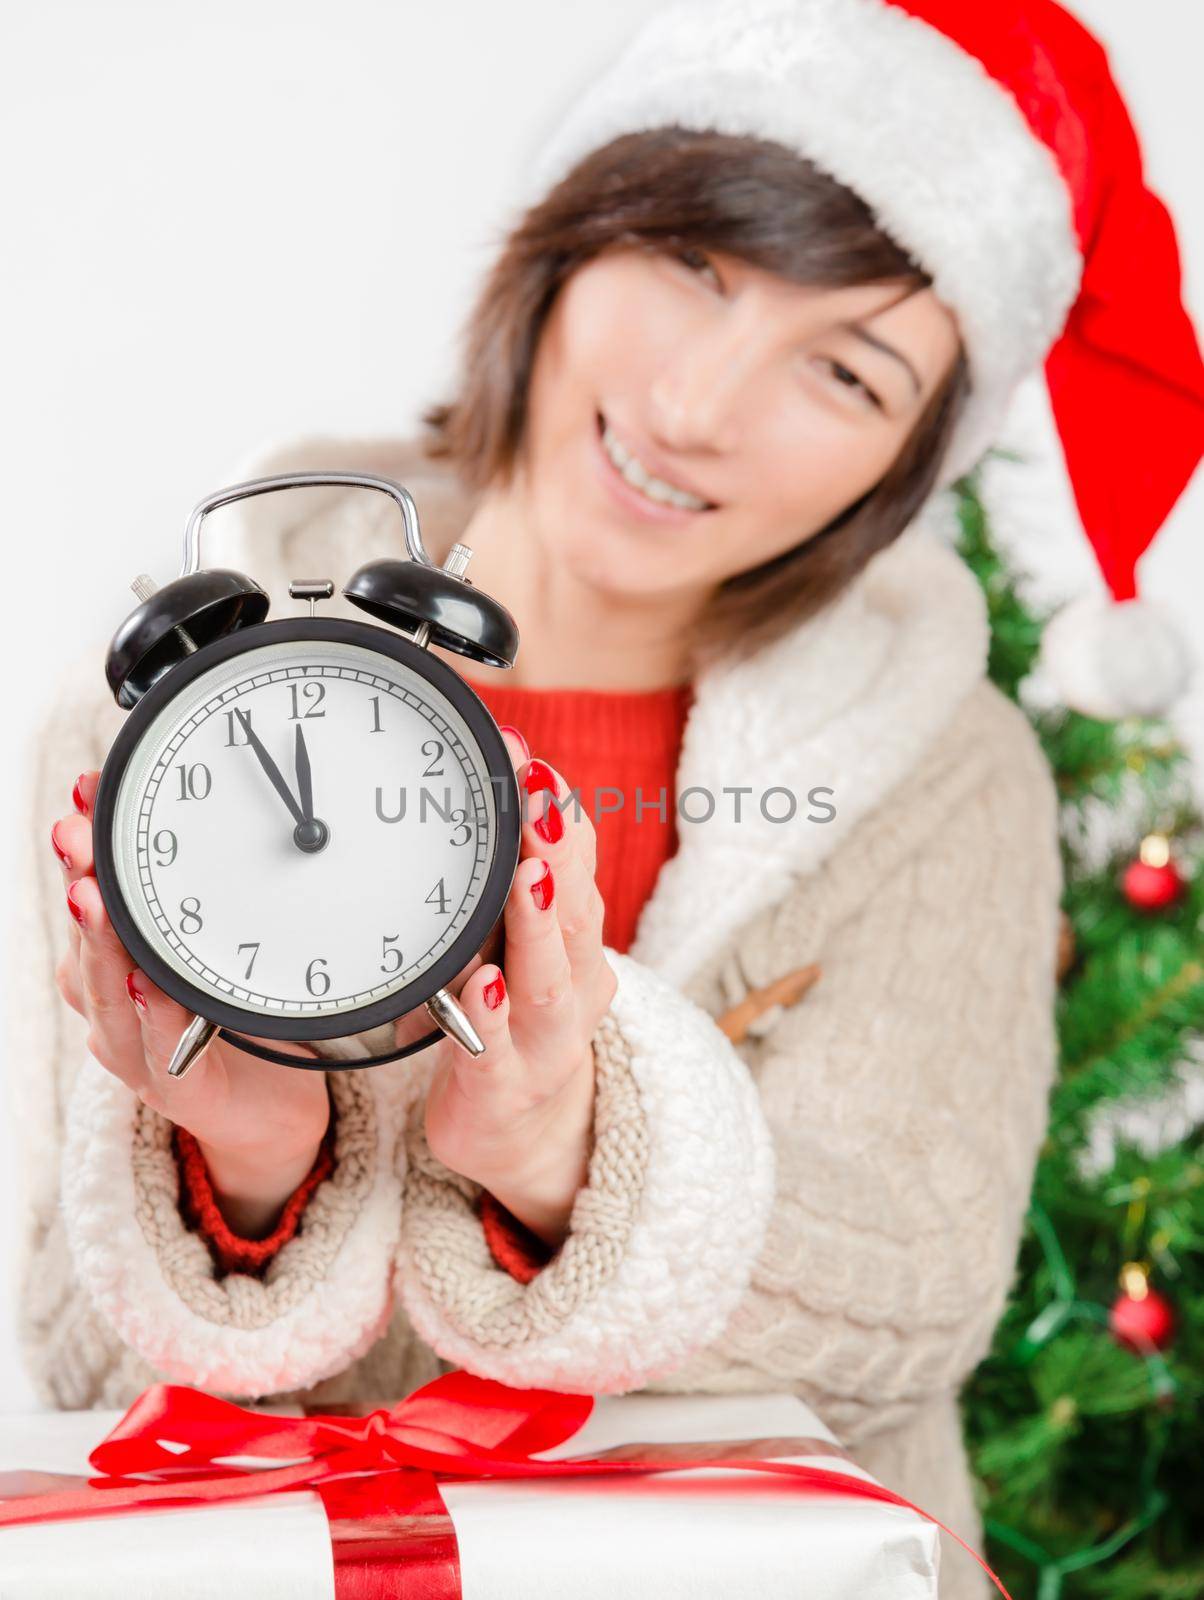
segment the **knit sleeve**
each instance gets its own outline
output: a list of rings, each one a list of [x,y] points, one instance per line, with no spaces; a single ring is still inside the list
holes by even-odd
[[[505,1383],[598,1394],[636,1390],[713,1339],[743,1292],[765,1229],[773,1194],[773,1156],[770,1136],[748,1071],[710,1015],[645,965],[608,947],[605,952],[618,981],[613,1000],[593,1039],[596,1092],[587,1179],[575,1198],[565,1239],[538,1273],[523,1281],[498,1245],[492,1198],[435,1159],[425,1138],[422,1091],[415,1095],[404,1132],[407,1174],[396,1287],[416,1332],[446,1361]]]
[[[303,1225],[306,1208],[315,1191],[332,1173],[334,1162],[334,1116],[309,1172],[285,1202],[272,1232],[256,1239],[238,1234],[223,1215],[199,1141],[185,1129],[174,1129],[174,1150],[179,1174],[181,1211],[187,1224],[206,1241],[221,1273],[240,1272],[260,1276]],[[530,1282],[554,1252],[486,1191],[480,1202],[482,1224],[493,1259],[513,1277],[524,1283]]]
[[[279,1219],[270,1233],[256,1239],[236,1233],[223,1215],[200,1143],[191,1133],[181,1127],[174,1128],[174,1149],[180,1180],[180,1205],[186,1222],[207,1242],[222,1273],[237,1272],[260,1274],[299,1230],[310,1197],[333,1170],[333,1118],[309,1172],[284,1203]]]
[[[405,1161],[398,1134],[410,1085],[395,1063],[366,1072],[330,1071],[327,1077],[336,1117],[327,1175],[310,1172],[311,1190],[286,1242],[263,1264],[240,1259],[227,1271],[186,1217],[189,1191],[203,1198],[204,1184],[182,1186],[174,1126],[86,1053],[67,1111],[67,1130],[61,1183],[64,1228],[76,1279],[116,1336],[161,1377],[240,1397],[263,1397],[308,1386],[342,1372],[385,1334],[392,1309],[391,1277],[402,1206]]]
[[[858,909],[825,931],[818,954],[823,975],[798,1004],[786,1008],[744,1052],[772,1112],[780,1191],[747,1293],[720,1339],[661,1387],[789,1387],[802,1394],[849,1445],[909,1421],[931,1396],[953,1394],[986,1353],[1009,1291],[1056,1065],[1055,970],[1061,876],[1056,793],[1048,765],[1021,711],[1003,701],[991,712],[1003,734],[998,759],[970,785],[952,761],[944,800],[902,795],[847,845],[825,888]],[[755,954],[757,962],[789,964],[810,951],[812,898],[796,912],[789,904]],[[747,974],[757,984],[772,972]]]
[[[556,1253],[552,1248],[524,1225],[489,1192],[485,1190],[480,1197],[480,1219],[493,1261],[521,1283],[529,1283]]]

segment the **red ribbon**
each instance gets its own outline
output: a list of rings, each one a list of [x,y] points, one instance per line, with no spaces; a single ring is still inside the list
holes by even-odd
[[[575,1436],[593,1410],[592,1398],[538,1389],[519,1390],[457,1370],[421,1387],[392,1408],[361,1417],[317,1414],[298,1418],[249,1410],[188,1387],[157,1385],[147,1390],[88,1458],[100,1476],[77,1486],[0,1503],[0,1526],[80,1518],[162,1506],[198,1505],[305,1488],[319,1493],[331,1523],[338,1600],[370,1600],[395,1592],[399,1568],[406,1572],[406,1595],[418,1600],[462,1600],[455,1533],[438,1488],[438,1479],[524,1478],[681,1472],[708,1466],[782,1475],[797,1489],[881,1501],[913,1510],[949,1534],[973,1556],[1007,1600],[1008,1592],[989,1566],[953,1530],[899,1494],[852,1474],[795,1462],[716,1454],[686,1461],[669,1445],[661,1458],[652,1446],[640,1445],[638,1461],[613,1455],[540,1461],[532,1457]],[[228,1462],[235,1455],[283,1461],[282,1466],[248,1467]]]

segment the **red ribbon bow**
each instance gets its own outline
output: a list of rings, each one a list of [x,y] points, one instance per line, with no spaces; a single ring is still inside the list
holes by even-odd
[[[851,1474],[790,1461],[728,1456],[720,1447],[701,1446],[698,1458],[682,1460],[680,1448],[639,1446],[639,1460],[613,1455],[540,1461],[533,1456],[574,1437],[593,1409],[592,1398],[538,1389],[520,1390],[458,1370],[424,1385],[392,1408],[361,1417],[317,1414],[298,1418],[253,1411],[184,1386],[156,1385],[145,1392],[88,1458],[100,1476],[57,1491],[24,1496],[0,1503],[0,1526],[87,1517],[166,1505],[203,1504],[310,1487],[320,1495],[331,1522],[338,1600],[366,1600],[394,1592],[398,1566],[406,1566],[409,1593],[424,1600],[461,1600],[461,1586],[454,1530],[438,1489],[438,1479],[524,1478],[678,1472],[710,1466],[784,1475],[799,1489],[882,1501],[914,1510],[962,1543],[1008,1600],[1008,1592],[986,1563],[954,1532],[900,1494]],[[282,1461],[282,1466],[245,1466],[227,1460],[238,1455]]]

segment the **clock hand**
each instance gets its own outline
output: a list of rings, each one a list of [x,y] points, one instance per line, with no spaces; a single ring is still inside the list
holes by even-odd
[[[294,831],[294,842],[300,850],[314,854],[326,847],[331,831],[323,820],[315,817],[313,811],[312,770],[302,728],[299,723],[296,730],[295,754],[296,772],[299,798],[304,815]]]
[[[305,821],[313,821],[313,803],[312,772],[308,753],[301,724],[298,722],[296,729],[295,754],[295,763],[298,794]]]
[[[244,730],[249,744],[266,774],[298,823],[303,823],[307,820],[305,814],[294,797],[272,758],[252,729],[249,717],[236,707],[235,712]]]

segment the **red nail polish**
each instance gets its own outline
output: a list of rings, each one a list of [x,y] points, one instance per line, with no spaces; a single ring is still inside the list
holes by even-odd
[[[130,998],[140,1011],[145,1011],[147,1007],[147,1000],[138,988],[134,980],[134,973],[132,970],[126,977],[126,987]]]
[[[532,896],[537,907],[542,910],[548,908],[552,903],[554,896],[554,880],[549,864],[544,860],[544,875],[530,886]]]
[[[82,788],[83,774],[77,779],[72,791],[72,798],[75,808],[80,814],[88,815],[88,807],[83,795]]]
[[[520,731],[512,725],[504,724],[499,726],[502,733],[512,735],[522,748],[524,762],[529,762],[531,755],[530,748],[525,738]]]
[[[529,762],[523,782],[528,793],[535,793],[542,790],[551,790],[554,795],[557,791],[557,780],[551,768],[541,758],[533,758]]]
[[[483,996],[486,1006],[490,1009],[499,1009],[506,995],[505,979],[499,971],[498,976],[486,985],[483,991]]]
[[[53,849],[61,862],[65,867],[70,868],[72,864],[69,854],[62,846],[58,838],[59,822],[52,827],[50,836]]]
[[[529,796],[548,791],[553,799],[546,803],[544,811],[532,824],[538,836],[546,842],[554,843],[559,841],[564,832],[563,814],[555,802],[558,791],[557,779],[551,768],[538,757],[529,762],[524,779],[524,785]]]
[[[535,831],[544,842],[555,843],[561,839],[564,833],[563,815],[557,805],[551,803],[545,813],[535,820],[533,826]]]
[[[73,883],[67,887],[66,897],[69,910],[81,927],[86,927],[86,920],[84,912],[75,899],[75,891],[76,885]]]

